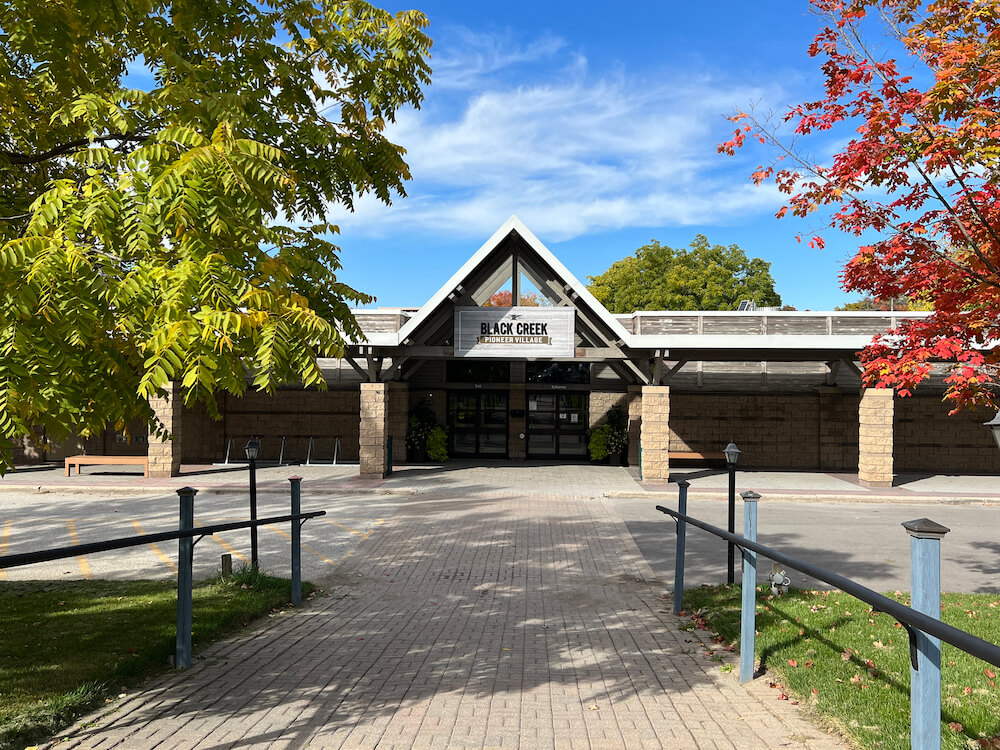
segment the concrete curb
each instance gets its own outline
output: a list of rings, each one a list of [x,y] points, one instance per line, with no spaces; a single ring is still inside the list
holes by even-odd
[[[915,494],[911,496],[893,495],[858,495],[838,493],[824,494],[814,494],[781,490],[769,490],[765,488],[758,490],[761,502],[828,503],[851,504],[888,504],[911,505],[925,504],[946,505],[980,505],[991,506],[1000,505],[1000,496],[977,496],[934,494]],[[604,492],[604,497],[612,499],[617,498],[627,499],[648,498],[652,500],[676,500],[677,491],[661,490],[631,491],[616,490]],[[724,491],[706,490],[697,490],[692,487],[689,491],[689,499],[728,502],[728,493]]]

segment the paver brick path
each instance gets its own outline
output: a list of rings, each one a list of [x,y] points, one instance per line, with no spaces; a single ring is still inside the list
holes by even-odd
[[[405,499],[400,510],[350,556],[326,585],[329,594],[299,611],[273,617],[250,635],[203,649],[191,670],[170,676],[79,724],[58,747],[211,748],[581,748],[841,748],[841,742],[802,720],[797,708],[781,701],[759,681],[749,691],[705,656],[701,635],[679,630],[662,582],[651,581],[649,570],[610,502],[596,498],[568,500],[545,494],[515,497],[417,495]]]

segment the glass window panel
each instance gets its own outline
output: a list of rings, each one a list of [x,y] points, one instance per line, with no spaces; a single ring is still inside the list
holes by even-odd
[[[507,446],[507,437],[505,432],[488,432],[480,434],[480,453],[489,454],[506,454]]]
[[[529,394],[528,399],[528,403],[529,411],[555,411],[556,399],[555,394]]]
[[[456,454],[473,454],[476,450],[476,437],[475,433],[454,433],[454,450]]]
[[[546,427],[550,428],[554,426],[555,422],[555,414],[552,412],[529,412],[527,421],[530,428]]]
[[[572,411],[561,411],[559,414],[559,422],[561,426],[579,427],[583,427],[587,424],[582,410],[574,410]]]
[[[548,383],[561,383],[586,384],[590,383],[590,364],[574,362],[528,362],[526,366],[526,376],[527,382]]]
[[[470,361],[459,360],[446,362],[446,380],[455,383],[510,383],[510,361],[494,361],[490,360]]]
[[[584,434],[562,433],[559,437],[559,454],[565,456],[576,456],[586,454],[587,447]]]
[[[498,410],[488,410],[483,412],[482,419],[482,423],[484,427],[505,427],[507,423],[507,412]]]
[[[536,455],[551,455],[555,454],[555,434],[529,434],[528,439],[528,453]]]
[[[506,394],[493,392],[489,393],[481,393],[481,401],[483,409],[506,409],[507,405],[507,399]]]
[[[587,394],[560,394],[560,404],[561,408],[572,409],[582,409],[586,408],[586,404]]]

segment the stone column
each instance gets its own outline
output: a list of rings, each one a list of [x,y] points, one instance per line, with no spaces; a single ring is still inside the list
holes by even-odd
[[[643,386],[641,394],[641,442],[642,446],[641,465],[642,479],[647,480],[665,480],[669,478],[669,440],[670,436],[669,419],[669,386]]]
[[[642,386],[635,386],[629,385],[626,398],[627,404],[628,426],[629,443],[628,448],[628,462],[631,467],[639,466],[642,414]]]
[[[182,400],[180,384],[174,380],[165,385],[166,396],[150,397],[149,403],[157,417],[169,434],[166,439],[160,438],[153,434],[149,434],[147,451],[149,474],[150,478],[162,478],[180,475],[182,442],[181,444]]]
[[[388,469],[386,451],[390,425],[390,408],[388,396],[389,388],[387,383],[360,383],[360,435],[359,439],[360,475],[362,479],[380,479],[386,476]]]
[[[393,436],[393,460],[394,464],[406,462],[406,446],[405,439],[408,426],[409,402],[409,383],[392,381],[387,383],[388,389],[388,435]]]
[[[893,439],[894,393],[892,389],[876,388],[867,388],[862,391],[859,409],[859,457],[858,474],[861,484],[868,487],[887,487],[892,485],[893,477]]]

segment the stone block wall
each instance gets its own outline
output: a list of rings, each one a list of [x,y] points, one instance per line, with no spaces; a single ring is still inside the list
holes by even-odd
[[[183,409],[180,384],[174,381],[167,384],[165,395],[150,398],[149,403],[167,433],[165,436],[150,435],[148,441],[148,463],[149,477],[154,478],[170,477],[179,475],[181,463],[181,447],[183,438],[182,419]]]
[[[893,449],[894,395],[892,389],[868,388],[863,390],[859,407],[859,453],[858,478],[863,485],[873,487],[885,487],[893,485]]]
[[[671,440],[670,420],[671,412],[670,388],[666,386],[643,386],[642,392],[641,440],[642,444],[641,473],[644,480],[665,480],[669,478],[669,452]]]
[[[380,479],[386,476],[387,468],[387,440],[390,417],[388,391],[388,383],[362,383],[360,393],[360,423],[359,427],[360,461],[360,476],[364,479]]]
[[[250,391],[241,397],[219,394],[219,407],[223,417],[222,421],[211,419],[204,406],[199,405],[184,411],[184,439],[182,450],[184,463],[209,463],[221,461],[224,457],[229,436],[233,438],[231,452],[234,457],[244,458],[244,445],[251,435],[259,435],[262,446],[262,461],[272,461],[278,459],[282,436],[286,436],[285,459],[292,461],[305,461],[310,437],[314,437],[314,459],[332,461],[335,437],[341,438],[338,460],[358,461],[358,437],[359,391],[356,387],[323,391],[302,389],[282,389],[272,395]]]
[[[994,415],[982,410],[968,410],[948,417],[949,405],[934,396],[928,397],[915,396],[895,399],[894,444],[894,463],[896,472],[924,472],[931,470],[943,472],[1000,473],[1000,455],[989,429],[982,425]]]

